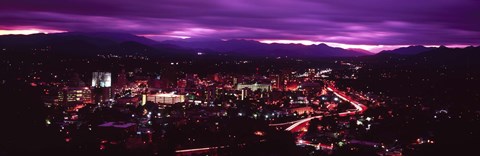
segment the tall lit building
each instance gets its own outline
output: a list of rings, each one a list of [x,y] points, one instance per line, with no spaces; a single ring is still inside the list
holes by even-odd
[[[111,73],[109,72],[93,72],[92,77],[92,87],[111,87]]]
[[[93,95],[95,103],[100,103],[108,100],[113,98],[113,94],[111,86],[111,73],[109,72],[93,72],[92,77],[92,87]]]
[[[247,88],[248,89],[243,88],[245,89],[241,89],[241,100],[246,100],[249,95],[249,92],[252,91]]]

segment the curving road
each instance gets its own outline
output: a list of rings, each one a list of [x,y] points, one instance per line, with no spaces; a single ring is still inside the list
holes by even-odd
[[[327,90],[332,91],[335,95],[341,99],[350,103],[355,109],[353,110],[348,110],[344,112],[342,112],[337,115],[342,116],[354,115],[359,113],[363,113],[367,108],[366,106],[352,99],[348,96],[347,96],[342,92],[335,88],[333,84],[330,84],[327,88]],[[323,115],[319,115],[317,116],[309,117],[307,118],[289,122],[273,124],[268,125],[271,126],[277,126],[288,125],[293,124],[285,129],[286,131],[297,132],[301,130],[305,127],[306,127],[308,122],[313,119],[315,118],[319,118],[319,119],[323,117]]]
[[[302,136],[305,135],[306,131],[300,131],[303,130],[308,126],[308,122],[313,119],[316,118],[322,118],[322,115],[318,115],[320,116],[315,116],[295,121],[283,123],[273,124],[271,124],[271,126],[278,125],[284,125],[289,123],[293,123],[293,124],[285,129],[286,131],[295,132],[302,132],[297,135],[297,144],[301,145],[310,146],[314,147],[318,149],[323,149],[332,150],[333,148],[333,144],[328,145],[322,144],[312,144],[311,142],[304,140],[302,140]],[[367,108],[366,106],[354,100],[350,97],[345,95],[345,94],[333,86],[335,85],[330,83],[328,88],[327,86],[327,90],[332,91],[335,95],[341,99],[350,103],[355,109],[353,110],[348,110],[344,112],[342,112],[337,115],[342,116],[354,115],[359,113],[363,113]]]

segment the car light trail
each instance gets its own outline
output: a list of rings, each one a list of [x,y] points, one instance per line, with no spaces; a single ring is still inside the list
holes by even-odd
[[[327,87],[327,90],[331,91],[338,97],[343,100],[349,102],[354,108],[355,106],[355,111],[352,111],[348,110],[344,112],[338,113],[338,115],[343,117],[349,115],[355,115],[355,114],[364,112],[366,110],[366,106],[348,98],[347,96],[340,94],[338,90],[330,87]],[[323,116],[321,115],[317,116],[315,116],[306,118],[304,119],[283,123],[271,124],[268,126],[280,126],[284,125],[293,124],[285,129],[287,131],[291,131],[301,125],[315,118],[320,118]]]

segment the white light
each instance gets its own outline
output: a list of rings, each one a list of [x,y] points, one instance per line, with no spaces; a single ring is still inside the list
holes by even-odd
[[[361,121],[357,120],[356,124],[359,125],[363,125],[363,123]]]
[[[366,118],[367,121],[371,121],[373,119],[369,117]]]

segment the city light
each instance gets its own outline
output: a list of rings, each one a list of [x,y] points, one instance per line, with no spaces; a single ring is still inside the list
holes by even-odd
[[[57,154],[70,155],[80,151],[84,155],[310,155],[466,155],[477,152],[475,146],[480,135],[480,91],[478,86],[480,63],[480,29],[478,20],[480,1],[460,0],[444,2],[404,1],[398,3],[366,1],[307,2],[290,0],[272,1],[231,1],[227,2],[183,0],[164,0],[161,5],[147,1],[132,2],[104,0],[100,2],[82,1],[65,5],[48,1],[21,0],[4,2],[0,13],[0,93],[3,97],[2,118],[2,138],[5,144],[0,153],[19,155],[30,153],[41,155]]]

